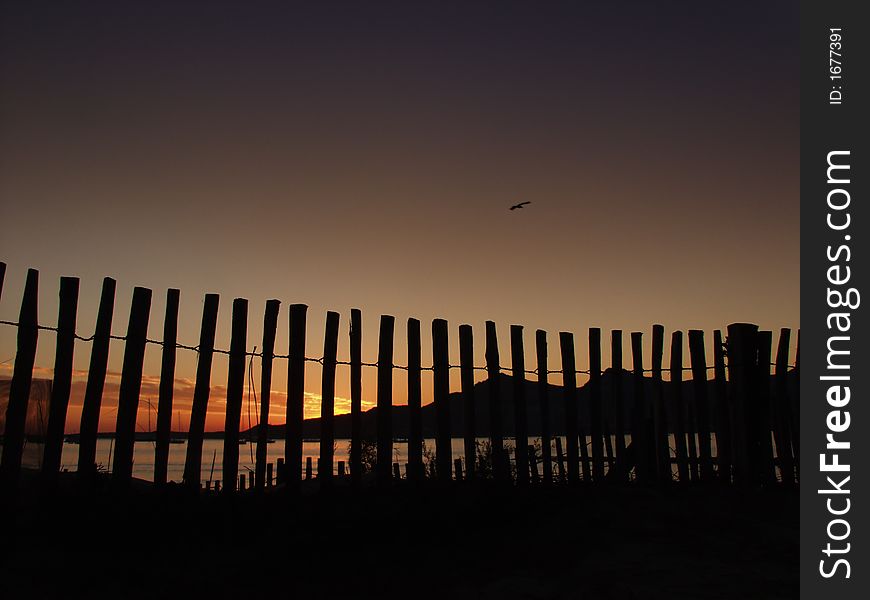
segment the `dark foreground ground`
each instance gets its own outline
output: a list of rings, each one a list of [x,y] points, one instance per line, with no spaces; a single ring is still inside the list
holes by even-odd
[[[798,499],[796,491],[727,489],[718,486],[657,489],[629,486],[585,487],[517,490],[459,485],[451,489],[398,487],[389,491],[336,489],[329,494],[312,491],[294,499],[281,490],[230,498],[211,496],[193,498],[174,489],[159,495],[141,489],[121,495],[107,491],[85,494],[66,481],[55,494],[40,497],[30,485],[13,505],[3,507],[0,561],[0,598],[450,598],[691,599],[798,598]]]

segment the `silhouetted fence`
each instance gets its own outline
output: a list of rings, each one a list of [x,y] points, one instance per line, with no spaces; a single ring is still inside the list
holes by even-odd
[[[713,331],[713,363],[708,363],[703,330],[688,331],[689,368],[683,366],[683,333],[672,331],[668,385],[663,378],[664,327],[653,325],[651,367],[644,368],[641,331],[630,333],[632,372],[623,369],[623,331],[611,331],[611,367],[603,378],[600,328],[589,329],[589,369],[577,370],[573,333],[559,333],[561,370],[548,369],[548,333],[538,330],[535,335],[536,369],[525,369],[523,327],[510,327],[511,368],[501,367],[495,323],[485,323],[485,366],[475,366],[472,326],[459,326],[460,365],[448,364],[449,323],[439,318],[432,322],[433,366],[422,367],[420,321],[407,320],[407,366],[394,365],[394,316],[381,316],[376,363],[363,362],[361,311],[351,310],[350,361],[337,361],[339,313],[327,313],[323,357],[305,357],[307,305],[289,306],[289,354],[274,353],[280,301],[266,302],[261,353],[247,351],[248,300],[235,298],[232,307],[232,333],[229,351],[214,348],[219,299],[214,293],[205,296],[199,345],[193,347],[177,343],[179,290],[168,289],[162,342],[146,339],[152,291],[135,287],[126,336],[111,336],[116,281],[104,279],[94,335],[82,338],[75,331],[79,279],[61,277],[58,327],[39,326],[37,315],[38,271],[27,272],[19,320],[1,324],[17,327],[17,348],[6,413],[0,480],[6,490],[16,487],[21,469],[26,417],[39,330],[55,331],[58,339],[41,477],[51,485],[57,478],[70,394],[74,340],[92,343],[80,425],[78,471],[84,481],[94,477],[97,432],[111,339],[125,341],[112,460],[112,482],[123,487],[132,479],[133,450],[146,344],[162,346],[153,479],[158,487],[167,481],[176,352],[180,349],[198,352],[183,482],[194,489],[201,489],[202,451],[214,353],[229,355],[221,482],[206,481],[205,489],[222,489],[225,493],[280,484],[294,490],[302,480],[305,362],[322,364],[320,438],[316,477],[324,487],[334,479],[336,365],[350,366],[351,428],[349,464],[338,461],[338,477],[360,486],[363,472],[362,367],[377,368],[376,482],[383,487],[402,477],[400,464],[393,461],[393,369],[407,371],[408,457],[404,479],[414,483],[434,474],[440,483],[488,478],[519,485],[609,481],[672,482],[715,481],[745,485],[796,484],[799,472],[798,349],[793,367],[789,366],[790,329],[781,329],[774,363],[771,359],[772,334],[751,324],[729,324],[725,342],[720,331]],[[254,473],[239,474],[239,431],[247,358],[255,356],[262,360],[260,412]],[[287,360],[288,375],[284,457],[275,467],[266,461],[272,368],[274,359]],[[433,372],[435,424],[435,458],[424,464],[421,394],[421,371]],[[513,380],[513,461],[505,442],[500,377],[508,370]],[[536,376],[541,445],[530,443],[526,375]],[[462,426],[457,431],[451,416],[449,369],[460,368]],[[483,452],[477,438],[476,405],[484,400],[489,407],[488,444]],[[474,382],[474,370],[486,371],[488,398],[474,398],[483,389]],[[562,396],[550,394],[549,375],[561,374]],[[552,406],[563,403],[564,425],[553,426]],[[463,439],[463,456],[453,457],[451,439]],[[577,387],[577,374],[589,376],[584,398]],[[305,479],[315,478],[311,456],[306,457]],[[5,276],[5,264],[0,263],[0,296]],[[689,372],[690,385],[683,384],[683,372]]]

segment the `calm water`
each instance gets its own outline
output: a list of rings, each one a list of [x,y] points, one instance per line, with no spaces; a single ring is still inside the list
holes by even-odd
[[[203,444],[201,480],[214,481],[222,479],[222,461],[223,443],[222,439],[206,439]],[[135,442],[133,476],[148,481],[153,480],[155,446],[153,442]],[[182,478],[187,445],[186,441],[170,445],[168,478],[179,483]],[[256,444],[247,443],[239,445],[239,474],[246,474],[254,470]],[[113,439],[97,439],[96,461],[103,469],[110,470]],[[62,469],[76,470],[79,445],[64,443],[62,458]],[[35,444],[29,444],[25,449],[23,464],[28,467],[38,468],[41,448]],[[337,475],[337,461],[348,463],[349,440],[342,439],[335,442],[334,471]],[[312,457],[316,469],[319,447],[319,441],[305,441],[303,445],[303,461],[299,466],[300,472],[304,471],[305,457]],[[279,439],[268,445],[267,463],[276,463],[278,458],[284,458],[284,440]],[[407,442],[393,442],[393,461],[404,465],[407,461]],[[452,441],[452,457],[464,457],[463,439],[455,437]],[[428,438],[425,442],[428,449],[434,452],[435,440]],[[713,455],[716,456],[715,436],[712,436]],[[530,438],[530,443],[539,444],[539,438]],[[506,439],[506,445],[513,446],[513,439]],[[552,452],[554,460],[556,456],[554,442]],[[562,438],[562,447],[566,448],[565,438]],[[673,436],[670,436],[673,457]],[[630,436],[626,436],[626,444],[630,443]],[[477,438],[482,442],[488,438]],[[587,443],[591,445],[591,440],[587,437]]]

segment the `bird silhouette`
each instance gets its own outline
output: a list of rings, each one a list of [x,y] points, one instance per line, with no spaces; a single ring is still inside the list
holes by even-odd
[[[526,204],[530,204],[532,202],[530,201],[525,201],[520,203],[519,203],[512,206],[510,208],[511,211],[518,209],[522,209]]]

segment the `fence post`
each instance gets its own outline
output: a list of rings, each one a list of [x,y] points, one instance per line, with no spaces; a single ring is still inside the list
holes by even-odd
[[[565,421],[567,464],[567,482],[576,483],[579,479],[578,444],[578,416],[576,382],[576,370],[573,333],[568,332],[560,332],[560,339],[563,385],[565,408]],[[560,445],[557,441],[557,451]]]
[[[273,479],[274,481],[273,472],[273,463],[270,462],[266,464],[265,480],[266,486],[271,487],[273,486]]]
[[[510,476],[508,458],[505,452],[503,440],[502,417],[500,394],[500,375],[499,356],[496,324],[492,321],[486,321],[486,347],[485,351],[489,393],[489,406],[490,436],[492,453],[493,471],[495,479],[503,482],[509,480]]]
[[[280,308],[280,300],[271,299],[266,302],[264,317],[262,355],[261,360],[261,392],[260,413],[257,440],[255,474],[255,484],[257,489],[263,489],[265,486],[268,450],[269,428],[269,418],[271,395],[272,372],[277,324]]]
[[[407,477],[410,481],[419,482],[424,478],[422,421],[421,404],[421,327],[419,319],[409,318],[407,325],[408,363],[408,396],[409,420],[408,455]]]
[[[626,458],[624,433],[625,429],[625,419],[623,385],[623,339],[621,330],[611,330],[611,383],[614,420],[613,432],[616,443],[615,450],[616,458],[615,467],[610,466],[619,481],[624,481],[626,477],[626,472],[624,468]]]
[[[557,465],[558,477],[561,482],[564,482],[566,478],[565,467],[564,455],[563,453],[561,436],[555,436],[555,446]]]
[[[463,407],[464,437],[465,475],[467,480],[473,480],[475,476],[476,448],[475,406],[474,393],[474,377],[473,334],[472,326],[467,324],[459,326],[460,356],[460,368],[461,390]]]
[[[113,464],[113,481],[115,485],[122,486],[128,485],[132,477],[133,455],[137,414],[140,394],[148,324],[152,293],[150,289],[137,286],[134,290],[126,338],[120,385],[116,425]]]
[[[96,441],[102,397],[106,376],[116,283],[114,279],[106,277],[103,281],[97,319],[93,339],[87,380],[80,423],[78,466],[79,477],[91,476],[95,473],[96,461]]]
[[[593,478],[597,482],[602,481],[604,474],[603,437],[602,424],[601,353],[601,328],[589,328],[589,359],[590,363],[589,384],[590,389],[589,400],[590,429]]]
[[[65,426],[71,387],[79,282],[79,278],[69,277],[62,277],[60,281],[58,326],[54,372],[51,394],[42,468],[43,480],[50,485],[56,483],[57,475],[60,468]]]
[[[3,285],[5,278],[6,266],[7,266],[5,262],[0,261],[0,298],[2,298]]]
[[[686,435],[683,416],[682,385],[682,332],[675,330],[672,334],[670,362],[670,372],[672,396],[671,401],[671,412],[673,420],[673,432],[675,443],[675,452],[680,483],[687,483],[689,479],[689,473],[687,456]]]
[[[775,363],[775,379],[774,414],[776,444],[783,484],[789,488],[794,484],[794,465],[791,442],[790,414],[787,373],[790,337],[790,328],[781,328]]]
[[[536,330],[536,345],[538,380],[538,391],[540,408],[541,428],[541,437],[543,472],[543,482],[551,485],[553,476],[552,463],[550,420],[549,399],[547,340],[547,333],[542,330]]]
[[[752,403],[753,375],[757,370],[757,338],[758,326],[750,324],[737,323],[728,325],[728,345],[727,349],[731,404],[734,408],[734,438],[735,442],[734,471],[735,482],[748,485],[753,479],[751,470],[756,458],[754,450],[754,441],[748,418],[749,412]]]
[[[318,478],[321,482],[321,488],[330,486],[333,479],[334,449],[334,426],[335,380],[339,322],[340,316],[338,312],[329,311],[327,313],[324,343],[322,375],[320,429],[320,460],[318,464]]]
[[[689,345],[694,387],[694,403],[696,408],[697,426],[697,432],[699,443],[700,469],[701,480],[710,481],[713,476],[710,429],[710,416],[708,394],[707,366],[704,343],[704,332],[700,330],[689,330]]]
[[[17,347],[6,415],[3,450],[0,462],[0,485],[10,491],[17,485],[20,472],[26,425],[26,418],[38,337],[38,270],[28,269],[19,317],[17,335]]]
[[[717,420],[716,435],[718,478],[726,483],[731,483],[732,453],[733,444],[731,432],[732,418],[727,387],[724,352],[724,347],[721,330],[714,330],[714,376],[717,404]]]
[[[311,480],[313,476],[313,461],[311,456],[307,456],[305,460],[305,480]]]
[[[451,478],[452,461],[450,407],[448,337],[448,322],[443,319],[435,319],[432,324],[433,354],[433,387],[436,416],[436,466],[438,478],[441,482],[449,482]]]
[[[462,459],[458,457],[454,459],[453,464],[455,480],[458,481],[463,481]]]
[[[277,458],[275,466],[275,479],[276,485],[282,485],[286,480],[286,464],[284,458]],[[301,458],[300,460],[300,468],[301,466]]]
[[[303,452],[304,397],[305,375],[306,317],[308,307],[304,304],[294,304],[289,307],[289,349],[286,416],[285,449],[285,475],[283,479],[290,489],[297,489],[300,483]]]
[[[757,382],[757,397],[753,411],[755,423],[759,457],[757,467],[759,475],[759,481],[764,484],[769,484],[776,481],[776,476],[771,437],[771,417],[770,413],[771,401],[770,374],[772,343],[772,331],[759,331],[758,335]]]
[[[205,422],[210,391],[210,380],[219,302],[219,294],[206,294],[204,302],[196,376],[190,419],[186,457],[183,479],[190,489],[198,491],[200,487],[201,471],[201,460]]]
[[[520,486],[528,483],[529,475],[528,432],[525,387],[525,374],[523,332],[522,326],[512,325],[510,329],[511,337],[511,348],[512,370],[514,389],[514,402],[516,462],[517,482]]]
[[[176,360],[177,329],[180,294],[179,289],[167,289],[163,336],[163,344],[157,415],[155,453],[154,480],[155,486],[161,486],[167,482],[167,476],[172,414]]]
[[[243,398],[246,366],[246,344],[248,301],[242,298],[235,298],[232,304],[232,325],[227,384],[223,451],[222,465],[224,494],[235,492],[237,479],[243,492],[244,475],[238,479],[239,439],[239,431]]]
[[[633,398],[631,447],[634,455],[634,459],[636,476],[639,481],[649,482],[655,479],[656,470],[652,468],[651,458],[649,452],[651,446],[649,438],[649,428],[647,424],[643,361],[642,332],[631,332],[631,342],[633,366]]]
[[[651,369],[653,383],[653,431],[656,467],[654,471],[660,481],[670,482],[672,478],[672,471],[669,442],[669,427],[664,392],[662,370],[664,347],[664,325],[655,324],[652,331]]]
[[[377,398],[377,481],[379,485],[386,486],[391,483],[392,445],[392,394],[394,317],[387,315],[382,315],[380,320],[377,383],[378,381]]]
[[[361,451],[362,445],[362,318],[360,309],[351,309],[350,326],[350,385],[351,407],[351,437],[349,463],[352,485],[356,487],[361,483],[362,467]]]

